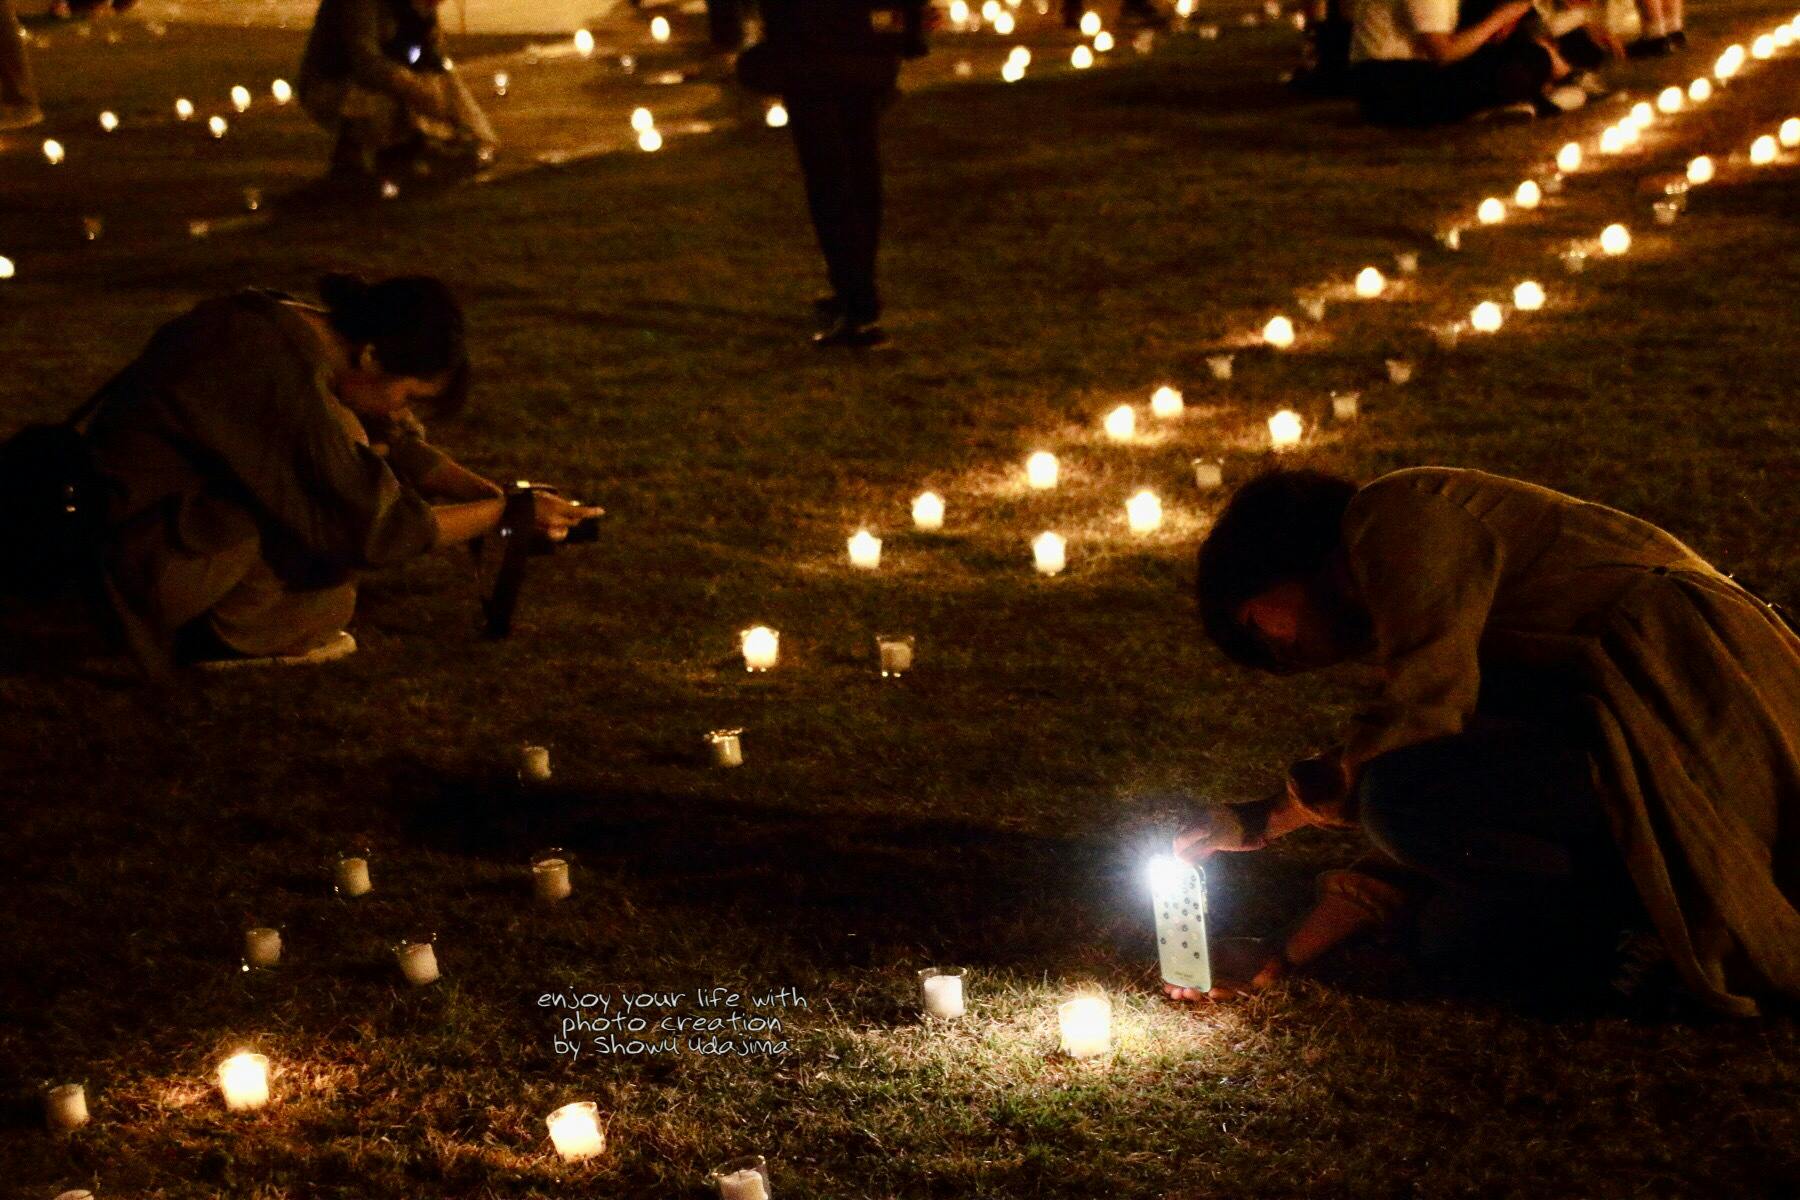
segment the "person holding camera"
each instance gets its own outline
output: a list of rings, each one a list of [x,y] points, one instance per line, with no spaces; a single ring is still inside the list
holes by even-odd
[[[749,90],[782,96],[802,173],[811,217],[825,259],[831,292],[815,301],[815,313],[828,327],[813,338],[815,347],[869,348],[886,342],[876,277],[882,210],[882,184],[878,142],[879,117],[895,96],[901,59],[925,55],[924,0],[763,0],[764,39],[739,57],[739,76]]]
[[[352,182],[390,172],[429,175],[441,167],[468,169],[490,157],[499,143],[489,121],[457,73],[445,51],[437,12],[443,0],[321,0],[301,64],[298,94],[304,110],[335,137],[331,163],[332,178]]]
[[[427,443],[416,413],[449,416],[463,406],[469,378],[462,311],[444,284],[430,277],[402,277],[371,284],[344,274],[322,279],[319,306],[258,289],[209,300],[159,329],[141,355],[100,390],[85,436],[109,497],[100,551],[104,591],[131,650],[155,674],[179,663],[323,662],[355,651],[355,641],[344,629],[356,605],[356,572],[398,564],[434,549],[479,538],[500,526],[508,501],[501,488]],[[600,512],[538,490],[532,496],[535,531],[554,541]]]
[[[1665,531],[1627,514],[1524,482],[1472,470],[1429,467],[1394,472],[1365,485],[1311,471],[1276,471],[1243,485],[1199,550],[1197,590],[1205,630],[1230,660],[1281,675],[1355,662],[1365,669],[1371,693],[1339,747],[1295,765],[1282,792],[1262,803],[1209,809],[1174,842],[1177,855],[1194,862],[1218,851],[1252,851],[1308,825],[1361,829],[1375,851],[1355,867],[1323,877],[1317,902],[1275,956],[1241,968],[1226,990],[1257,987],[1362,931],[1412,935],[1421,959],[1469,979],[1551,988],[1611,973],[1614,990],[1631,994],[1652,962],[1720,1014],[1755,1015],[1761,1001],[1800,998],[1800,638],[1784,616]]]

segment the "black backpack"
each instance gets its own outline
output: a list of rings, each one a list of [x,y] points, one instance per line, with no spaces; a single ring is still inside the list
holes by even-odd
[[[79,425],[98,405],[98,395],[60,424],[31,424],[0,444],[0,594],[42,598],[94,580],[98,567],[98,552],[107,517],[109,484],[99,470]]]

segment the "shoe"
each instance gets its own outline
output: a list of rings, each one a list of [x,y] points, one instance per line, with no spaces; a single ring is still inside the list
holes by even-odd
[[[214,672],[232,670],[240,668],[278,666],[312,666],[345,658],[357,651],[357,643],[350,633],[340,630],[328,637],[324,642],[301,654],[257,657],[231,657],[200,659],[189,664],[199,670]]]
[[[813,335],[812,342],[814,347],[820,349],[843,347],[855,349],[867,349],[885,344],[889,340],[884,330],[876,323],[857,321],[841,316],[830,330]]]
[[[1677,29],[1667,34],[1667,40],[1672,51],[1686,51],[1688,43],[1684,30]]]
[[[1641,38],[1628,44],[1625,48],[1627,59],[1642,59],[1668,56],[1673,53],[1674,46],[1669,36],[1654,36]]]
[[[0,132],[27,129],[43,123],[45,117],[40,107],[34,104],[21,104],[0,106]]]
[[[1572,83],[1565,83],[1549,87],[1542,93],[1537,110],[1539,115],[1550,116],[1574,111],[1584,106],[1589,98],[1588,93],[1582,88]]]
[[[1539,115],[1538,106],[1531,101],[1519,101],[1479,111],[1472,116],[1471,120],[1477,122],[1508,123],[1532,121]]]

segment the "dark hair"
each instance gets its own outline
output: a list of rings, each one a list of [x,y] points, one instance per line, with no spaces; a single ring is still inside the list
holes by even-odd
[[[446,379],[433,406],[436,415],[447,416],[460,411],[467,399],[470,371],[465,342],[465,325],[462,309],[446,285],[430,276],[398,277],[371,284],[354,275],[333,273],[323,277],[317,287],[333,328],[357,347],[370,346],[382,369],[390,374],[427,380]]]
[[[1237,490],[1198,550],[1196,588],[1200,617],[1209,636],[1226,656],[1241,665],[1276,672],[1286,669],[1238,616],[1241,605],[1278,584],[1296,580],[1310,582],[1319,573],[1341,541],[1341,522],[1358,485],[1350,480],[1311,470],[1275,470],[1254,478]]]

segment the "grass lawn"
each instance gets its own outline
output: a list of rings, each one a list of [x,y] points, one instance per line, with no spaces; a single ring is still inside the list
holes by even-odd
[[[861,358],[821,357],[801,344],[820,271],[784,136],[747,128],[418,199],[189,240],[185,221],[310,171],[326,146],[290,109],[214,145],[162,124],[105,158],[93,111],[161,112],[176,82],[206,94],[291,71],[299,34],[172,30],[164,43],[60,43],[38,63],[71,161],[52,172],[16,137],[0,159],[0,250],[20,263],[0,292],[4,425],[66,412],[192,302],[248,282],[305,290],[323,269],[439,272],[467,298],[480,382],[473,412],[434,435],[492,476],[553,478],[609,510],[602,542],[542,563],[510,641],[478,641],[471,570],[449,553],[367,580],[350,661],[318,671],[221,677],[166,691],[18,672],[0,679],[4,804],[0,1072],[15,1082],[0,1133],[7,1194],[39,1198],[79,1185],[103,1197],[702,1196],[707,1168],[746,1151],[768,1155],[780,1197],[1782,1196],[1800,1192],[1800,1037],[1790,1016],[1743,1024],[1539,1017],[1493,1001],[1448,998],[1352,956],[1240,1006],[1194,1011],[1161,1003],[1141,858],[1181,814],[1169,792],[1236,801],[1266,792],[1289,760],[1330,741],[1352,695],[1336,678],[1260,679],[1229,667],[1200,638],[1187,594],[1193,548],[1220,500],[1193,490],[1190,459],[1224,456],[1231,481],[1263,465],[1268,414],[1294,407],[1315,430],[1295,459],[1360,477],[1430,462],[1510,473],[1641,513],[1785,601],[1800,599],[1800,499],[1793,361],[1800,344],[1795,158],[1759,171],[1741,161],[1752,139],[1793,114],[1800,53],[1757,65],[1703,109],[1652,126],[1641,150],[1585,168],[1543,206],[1441,252],[1430,237],[1625,112],[1618,100],[1563,121],[1390,136],[1277,87],[1293,34],[1235,26],[1216,43],[1174,38],[1104,70],[917,90],[889,114],[886,281],[896,348]],[[781,1021],[785,1054],[558,1055],[552,993],[684,992],[652,1015],[704,1015],[695,992],[722,985]],[[1356,855],[1355,838],[1310,831],[1212,869],[1213,936],[1273,935],[1306,904],[1314,874]],[[1617,70],[1636,100],[1705,71],[1719,49],[1783,15],[1753,0],[1699,10],[1687,56]],[[1111,994],[1119,1047],[1099,1062],[1055,1054],[1055,1003],[1091,985]],[[1550,304],[1445,354],[1422,332],[1533,276]],[[210,1080],[220,1058],[245,1046],[271,1056],[276,1103],[252,1117],[224,1113]],[[1653,226],[1645,183],[1706,151],[1723,167],[1672,228]],[[586,1098],[606,1116],[606,1154],[568,1167],[550,1151],[544,1116]],[[933,963],[968,967],[970,1016],[951,1026],[918,1023],[912,973]],[[39,1081],[86,1080],[94,1121],[68,1140],[43,1132]],[[1632,253],[1565,276],[1554,252],[1619,220],[1633,227]],[[575,856],[574,896],[552,909],[531,902],[528,858],[549,845]],[[1354,271],[1412,249],[1423,265],[1376,303],[1345,299]],[[430,930],[445,977],[427,989],[402,985],[390,945]],[[736,632],[758,622],[782,631],[779,667],[752,678],[736,662]],[[332,896],[330,862],[348,847],[370,850],[376,891],[352,902]],[[287,952],[275,972],[239,971],[242,929],[281,925]],[[918,669],[898,683],[877,677],[872,634],[915,634]],[[1163,532],[1129,535],[1122,503],[1144,485],[1165,500]],[[1070,570],[1037,578],[1027,541],[1050,527],[1069,537]],[[929,486],[949,502],[945,533],[910,533],[909,498]],[[849,569],[843,539],[864,524],[887,537],[878,572]],[[744,768],[709,768],[702,733],[744,727]],[[1030,493],[1020,466],[1038,448],[1063,456],[1063,486]],[[1104,440],[1099,418],[1124,401],[1152,428],[1124,447]],[[550,747],[554,779],[522,790],[513,773],[521,743]],[[1296,317],[1301,340],[1279,357],[1251,343],[1274,312]],[[1181,421],[1151,424],[1144,401],[1164,381],[1187,393]],[[1337,287],[1323,324],[1300,319],[1296,288]],[[1361,390],[1362,418],[1333,424],[1330,392]],[[108,233],[84,246],[77,217],[104,205]],[[1235,378],[1211,380],[1205,357],[1236,347]],[[1416,360],[1411,384],[1386,383],[1386,357]],[[789,987],[805,1007],[752,1003]]]

